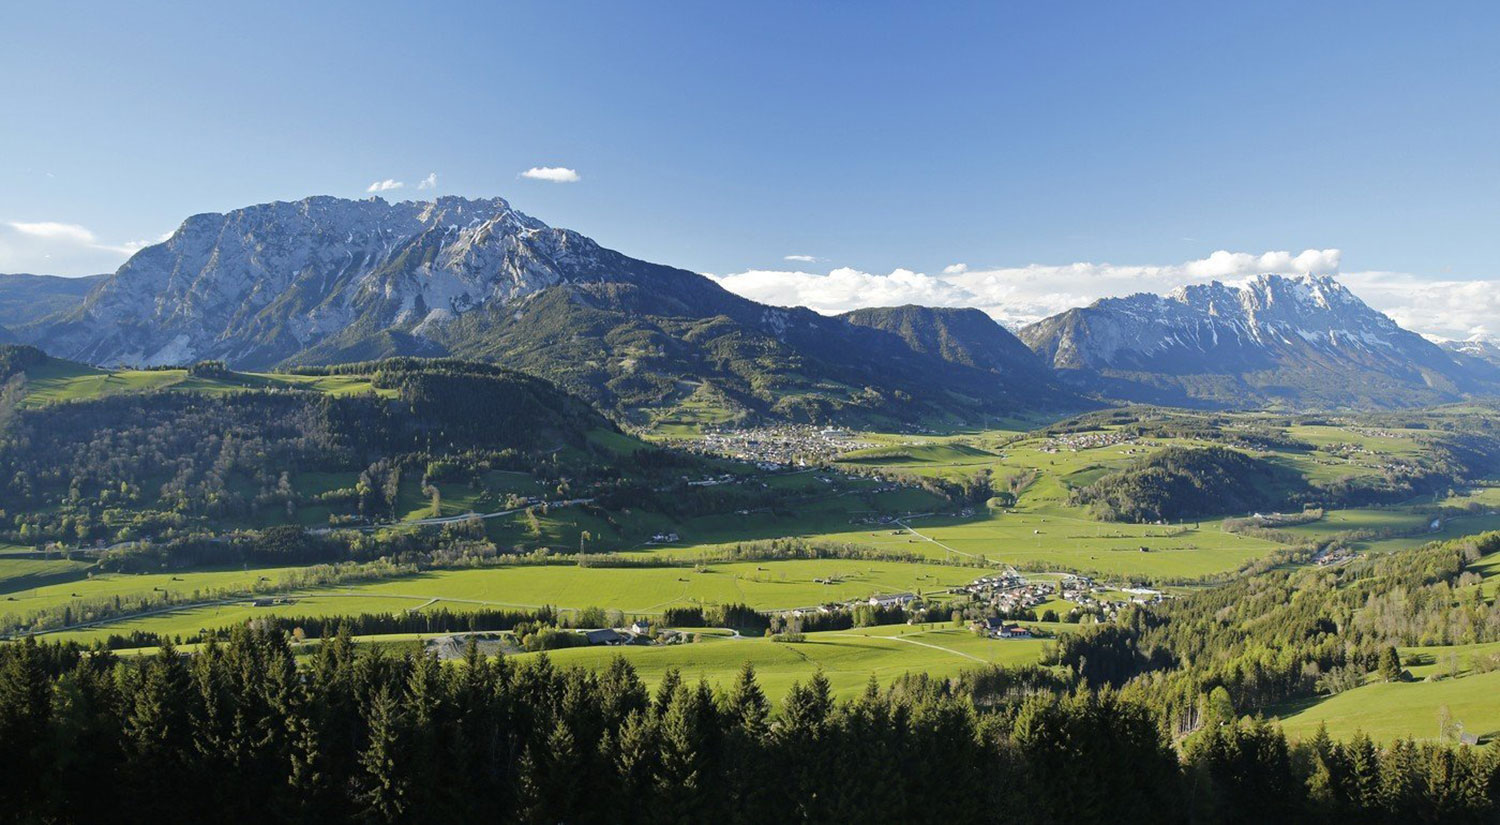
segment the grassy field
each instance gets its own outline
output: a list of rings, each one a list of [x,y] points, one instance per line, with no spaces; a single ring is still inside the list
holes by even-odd
[[[129,370],[104,370],[60,361],[44,365],[29,372],[24,405],[32,407],[63,401],[85,400],[129,392],[138,392],[168,388],[208,393],[270,388],[299,388],[339,395],[374,392],[394,398],[393,390],[375,390],[367,376],[351,375],[315,376],[272,373],[233,373],[225,378],[209,378],[189,375],[186,369]]]
[[[1464,723],[1466,732],[1477,735],[1486,741],[1500,735],[1500,671],[1480,673],[1474,669],[1475,660],[1500,654],[1500,642],[1478,644],[1398,648],[1401,660],[1415,681],[1390,683],[1370,679],[1369,683],[1341,694],[1288,704],[1276,713],[1288,735],[1298,738],[1311,735],[1320,723],[1326,722],[1334,738],[1346,738],[1360,730],[1383,742],[1402,737],[1437,738],[1440,709],[1446,706],[1453,720]]]
[[[905,672],[922,672],[940,678],[986,664],[1033,664],[1039,659],[1043,640],[987,640],[963,629],[898,626],[807,634],[807,641],[794,644],[780,643],[761,638],[729,639],[708,635],[699,643],[664,647],[583,648],[558,650],[547,654],[558,666],[604,667],[616,654],[625,656],[649,685],[655,685],[669,668],[678,668],[687,680],[704,678],[714,685],[727,686],[745,661],[756,667],[758,681],[771,698],[778,700],[798,681],[805,683],[815,670],[822,669],[837,696],[850,697],[861,692],[872,675],[884,685]]]
[[[330,616],[387,613],[394,613],[421,608],[429,600],[394,596],[374,596],[358,593],[338,593],[327,592],[314,595],[299,595],[289,604],[256,608],[250,599],[241,599],[229,604],[178,608],[147,616],[131,618],[83,629],[48,634],[46,638],[53,641],[71,640],[86,644],[114,635],[126,635],[133,632],[151,632],[166,637],[189,636],[203,630],[215,630],[270,616]]]
[[[1445,677],[1463,676],[1472,672],[1474,660],[1479,657],[1488,657],[1500,652],[1500,642],[1480,644],[1400,648],[1399,652],[1407,670],[1416,678],[1424,679],[1430,676]]]
[[[72,568],[77,577],[71,580],[35,586],[25,579],[8,576],[0,579],[0,585],[6,588],[0,594],[0,613],[28,614],[39,610],[62,607],[74,601],[115,597],[158,597],[169,596],[187,598],[224,589],[246,589],[263,580],[274,581],[284,572],[295,568],[266,568],[193,571],[189,572],[153,574],[87,573],[84,568]],[[32,563],[12,560],[0,561],[0,570],[9,571],[12,565]]]
[[[516,654],[513,661],[522,662],[546,655],[556,667],[604,668],[617,656],[629,661],[647,685],[654,689],[669,669],[677,668],[688,682],[704,679],[720,690],[728,689],[746,661],[755,666],[758,682],[773,701],[780,701],[795,682],[805,682],[820,668],[840,699],[860,694],[872,676],[884,686],[903,674],[919,672],[940,678],[989,664],[1020,665],[1038,662],[1045,640],[988,640],[966,630],[949,627],[900,625],[807,634],[804,643],[782,643],[759,637],[731,637],[729,630],[681,628],[698,639],[695,643],[652,647],[643,646],[570,648],[539,654]],[[439,634],[404,633],[353,637],[357,645],[378,645],[394,653],[420,649],[423,642]],[[138,648],[116,651],[122,658],[154,654],[157,648]],[[310,655],[321,641],[314,639],[297,646],[297,656]],[[182,645],[180,651],[194,651],[199,645]],[[235,614],[227,608],[223,615],[227,619]]]
[[[1331,539],[1348,536],[1350,546],[1359,551],[1381,553],[1414,548],[1433,541],[1445,540],[1500,529],[1500,515],[1483,514],[1459,516],[1442,521],[1440,528],[1431,529],[1432,516],[1417,512],[1412,506],[1380,508],[1356,508],[1328,511],[1323,519],[1307,524],[1284,528],[1284,532],[1308,541]],[[1460,496],[1439,503],[1456,505],[1465,499]]]
[[[410,578],[361,586],[361,592],[376,593],[406,592],[443,598],[482,600],[521,606],[598,607],[620,609],[628,613],[654,613],[675,605],[742,602],[758,609],[795,608],[885,593],[915,591],[930,592],[970,582],[983,571],[942,565],[850,560],[783,561],[716,564],[698,568],[615,568],[563,566],[521,566],[474,570],[432,571]]]
[[[1312,737],[1320,723],[1326,723],[1332,737],[1345,739],[1361,731],[1382,742],[1409,736],[1424,739],[1437,739],[1440,707],[1446,706],[1454,719],[1463,723],[1467,732],[1490,740],[1500,733],[1500,671],[1454,679],[1426,682],[1369,684],[1331,697],[1287,707],[1277,714],[1288,737],[1298,739]]]
[[[939,516],[910,520],[910,530],[892,527],[820,534],[817,538],[848,541],[897,551],[922,553],[929,556],[1091,571],[1126,578],[1187,579],[1227,572],[1280,546],[1270,541],[1223,532],[1218,521],[1172,526],[1104,523],[1081,517],[1076,510],[1049,507],[1014,511],[989,510],[969,519]]]
[[[878,593],[911,592],[933,593],[970,582],[984,571],[947,565],[841,560],[713,564],[697,570],[690,567],[646,568],[584,568],[571,565],[530,565],[495,568],[429,571],[408,577],[297,593],[293,605],[253,608],[243,604],[177,609],[151,616],[119,621],[80,631],[55,634],[56,638],[90,639],[138,629],[173,636],[226,625],[258,615],[339,615],[430,608],[462,611],[480,607],[519,608],[555,607],[569,609],[596,607],[620,610],[628,614],[659,614],[668,607],[710,603],[744,603],[758,609],[786,609],[861,598]],[[150,596],[163,587],[179,597],[223,587],[250,586],[262,576],[273,579],[280,570],[243,572],[184,573],[173,576],[110,576],[19,592],[5,612],[23,613],[43,607],[60,607],[79,597],[118,593]]]
[[[21,558],[0,556],[0,597],[37,589],[82,578],[91,565],[85,562],[62,559]],[[7,612],[6,605],[0,603],[0,613]]]

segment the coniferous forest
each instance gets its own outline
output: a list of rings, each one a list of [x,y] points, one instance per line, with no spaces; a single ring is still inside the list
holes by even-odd
[[[893,821],[962,823],[1146,821],[1159,822],[1493,822],[1500,807],[1500,751],[1398,741],[1382,749],[1363,737],[1341,744],[1321,735],[1293,746],[1270,724],[1212,717],[1179,758],[1149,708],[1107,690],[1054,695],[1041,682],[998,671],[946,682],[911,676],[848,701],[835,701],[822,674],[814,673],[773,708],[748,667],[723,691],[672,672],[651,692],[623,658],[601,671],[557,668],[543,656],[518,666],[470,651],[464,661],[446,664],[424,655],[390,656],[373,647],[356,650],[346,633],[326,642],[300,671],[284,634],[246,627],[190,656],[166,647],[139,662],[121,663],[105,652],[28,641],[0,648],[0,808],[7,821],[40,823],[291,822],[735,823]]]

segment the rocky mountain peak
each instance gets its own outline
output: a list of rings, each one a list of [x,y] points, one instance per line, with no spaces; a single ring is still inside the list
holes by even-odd
[[[255,365],[272,364],[356,324],[377,329],[400,328],[420,335],[480,305],[524,297],[596,265],[602,250],[583,236],[551,227],[512,208],[504,198],[471,199],[446,195],[430,201],[388,202],[378,196],[360,200],[315,196],[296,201],[279,201],[189,217],[167,240],[139,251],[92,293],[81,307],[49,331],[49,345],[62,355],[100,363],[168,364],[210,356]]]
[[[1288,275],[1265,273],[1235,285],[1216,281],[1182,286],[1163,296],[1141,294],[1121,299],[1107,299],[1045,319],[1022,330],[1020,338],[1058,369],[1172,376],[1155,383],[1187,387],[1187,392],[1241,399],[1257,397],[1240,376],[1254,376],[1256,381],[1284,381],[1270,391],[1308,396],[1337,388],[1339,403],[1364,404],[1378,384],[1393,398],[1452,399],[1476,384],[1472,372],[1432,344],[1364,303],[1333,276],[1314,274]],[[1184,376],[1214,376],[1189,380]]]

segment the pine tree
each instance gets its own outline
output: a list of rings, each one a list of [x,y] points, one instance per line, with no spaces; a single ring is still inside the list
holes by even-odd
[[[1308,799],[1315,809],[1325,815],[1341,815],[1349,806],[1349,790],[1347,786],[1349,769],[1340,748],[1332,741],[1325,724],[1320,723],[1315,735],[1304,745],[1307,753],[1306,782]]]
[[[362,817],[365,822],[382,825],[407,821],[410,791],[405,762],[407,741],[398,703],[389,685],[382,685],[372,697],[367,715],[368,741],[358,759],[361,771],[357,779],[357,799],[362,807]]]
[[[1422,793],[1420,756],[1415,742],[1409,739],[1401,739],[1392,743],[1381,753],[1379,761],[1380,779],[1379,799],[1381,807],[1387,815],[1401,821],[1409,821],[1417,817]]]
[[[191,714],[195,705],[188,670],[173,646],[164,643],[157,655],[143,665],[135,682],[124,722],[127,781],[127,809],[141,822],[188,821],[199,805],[195,797],[207,792],[191,758],[194,747],[191,728]]]
[[[349,624],[341,622],[332,638],[323,639],[304,674],[308,700],[304,705],[304,718],[309,729],[297,737],[303,748],[310,742],[316,744],[315,764],[331,784],[353,777],[359,771],[358,756],[364,740],[364,722],[354,682],[356,655]],[[345,794],[339,794],[340,808],[350,817],[356,803]],[[315,759],[304,751],[304,758]]]
[[[725,743],[725,767],[723,774],[728,789],[730,821],[749,825],[778,819],[773,812],[773,800],[777,797],[771,763],[765,748],[769,730],[770,704],[758,683],[753,665],[747,661],[740,670],[726,700],[725,717],[728,724]]]
[[[455,671],[452,689],[452,733],[450,749],[453,778],[448,784],[453,788],[453,794],[475,813],[474,819],[495,820],[503,802],[493,790],[501,780],[502,765],[508,762],[501,739],[499,701],[499,671],[481,654],[475,637],[471,636],[466,647],[463,666]]]
[[[288,795],[281,811],[281,818],[285,821],[309,825],[325,823],[338,818],[331,778],[327,771],[327,760],[319,738],[319,731],[309,715],[299,710],[291,713],[285,719],[291,746],[287,784]]]
[[[1381,772],[1378,750],[1369,736],[1361,732],[1356,734],[1354,738],[1341,746],[1345,763],[1348,767],[1347,795],[1354,808],[1366,811],[1379,811],[1381,802],[1380,798]]]
[[[822,795],[825,779],[822,763],[830,716],[833,709],[830,685],[820,669],[805,686],[795,682],[782,706],[782,712],[775,729],[776,756],[786,770],[796,816],[805,821],[818,821],[823,805]]]
[[[681,672],[674,667],[667,669],[657,687],[657,691],[653,704],[654,715],[659,719],[665,716],[677,692],[682,686]]]
[[[54,768],[49,784],[52,811],[65,811],[76,822],[102,822],[118,817],[123,792],[119,785],[120,767],[124,761],[122,729],[123,699],[114,671],[117,663],[107,650],[97,647],[76,668],[59,676],[54,693],[52,719]]]
[[[1394,646],[1389,646],[1380,653],[1378,665],[1378,670],[1381,677],[1388,682],[1399,681],[1402,677],[1403,671],[1398,651]]]
[[[611,728],[618,728],[629,715],[650,706],[650,698],[645,686],[637,673],[624,656],[614,656],[599,678],[599,686],[601,705],[600,709],[603,723]]]
[[[711,691],[704,680],[695,688],[678,687],[659,726],[661,754],[657,782],[655,823],[686,825],[714,820],[714,810],[710,803],[719,760],[719,723]]]
[[[40,816],[42,773],[40,769],[45,759],[44,750],[51,710],[51,679],[45,668],[34,638],[28,636],[23,641],[0,650],[0,745],[6,754],[5,765],[0,771],[0,810],[20,821]]]
[[[759,740],[766,733],[770,710],[770,704],[758,683],[753,664],[747,660],[742,666],[729,693],[726,708],[730,722],[748,738],[753,741]]]
[[[655,779],[660,766],[661,756],[657,723],[653,715],[643,710],[632,713],[619,728],[619,734],[609,742],[609,751],[613,765],[618,793],[618,821],[624,825],[646,825],[654,822],[652,816],[656,807],[654,795],[657,789]]]
[[[445,747],[450,740],[448,725],[449,715],[444,671],[435,654],[419,653],[413,661],[402,700],[403,712],[410,735],[407,743],[410,808],[422,811],[424,818],[440,821],[453,820],[454,813],[449,806],[450,801],[444,791],[454,785],[447,771]]]
[[[541,747],[529,747],[523,757],[520,768],[520,789],[522,809],[522,821],[534,825],[551,825],[578,821],[577,814],[584,802],[579,792],[578,781],[583,763],[578,744],[565,722],[560,719]]]

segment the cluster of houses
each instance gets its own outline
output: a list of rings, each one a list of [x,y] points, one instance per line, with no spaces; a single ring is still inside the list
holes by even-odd
[[[1358,555],[1355,551],[1344,545],[1330,545],[1318,551],[1314,556],[1312,560],[1315,565],[1322,567],[1336,566],[1351,561]]]
[[[1085,599],[1090,598],[1093,593],[1102,592],[1104,588],[1098,585],[1088,576],[1071,574],[1064,577],[1059,584],[1060,597],[1067,601],[1078,603]]]
[[[865,602],[871,607],[887,609],[896,607],[905,608],[917,600],[916,594],[908,593],[899,593],[887,595],[873,595]]]
[[[869,443],[860,441],[844,428],[787,424],[774,426],[740,429],[706,430],[701,439],[684,445],[690,448],[753,463],[766,470],[811,466],[830,462],[843,453],[873,446]]]
[[[781,615],[788,617],[799,617],[811,615],[825,615],[850,611],[856,608],[866,606],[874,608],[887,609],[897,608],[908,609],[919,605],[921,599],[914,593],[905,592],[890,594],[877,594],[866,598],[853,600],[846,602],[830,602],[811,607],[797,608],[786,611]],[[820,583],[835,584],[839,581],[831,578],[814,580]]]
[[[714,476],[707,476],[697,479],[684,479],[689,486],[701,487],[716,486],[734,483],[738,478],[732,474],[726,473]]]
[[[1160,591],[1154,589],[1142,587],[1127,587],[1120,590],[1130,597],[1130,602],[1134,604],[1157,604],[1161,602],[1166,598],[1165,594]]]
[[[1409,439],[1411,434],[1399,431],[1364,427],[1353,427],[1353,431],[1367,437],[1371,437],[1389,439]]]
[[[1389,458],[1378,452],[1360,444],[1351,442],[1337,442],[1318,446],[1319,451],[1332,455],[1336,459],[1342,459],[1344,463],[1356,464],[1394,474],[1411,474],[1419,471],[1420,467],[1406,460]],[[1337,466],[1337,461],[1318,461],[1328,466]],[[1378,460],[1373,462],[1357,461],[1361,458],[1373,458]]]
[[[1062,452],[1076,452],[1120,445],[1139,445],[1143,447],[1156,447],[1154,442],[1144,441],[1121,430],[1095,430],[1086,432],[1064,434],[1049,438],[1038,447],[1039,452],[1054,454]]]
[[[893,514],[887,513],[866,512],[866,513],[857,514],[850,518],[849,523],[856,525],[891,525],[896,523],[898,519],[904,517]],[[899,530],[895,532],[906,532],[903,530]]]
[[[977,602],[989,605],[1004,613],[1014,612],[1034,607],[1051,599],[1056,589],[1052,584],[1044,582],[1032,582],[1012,570],[1004,573],[979,578],[968,585],[956,588],[954,592],[967,594]]]

